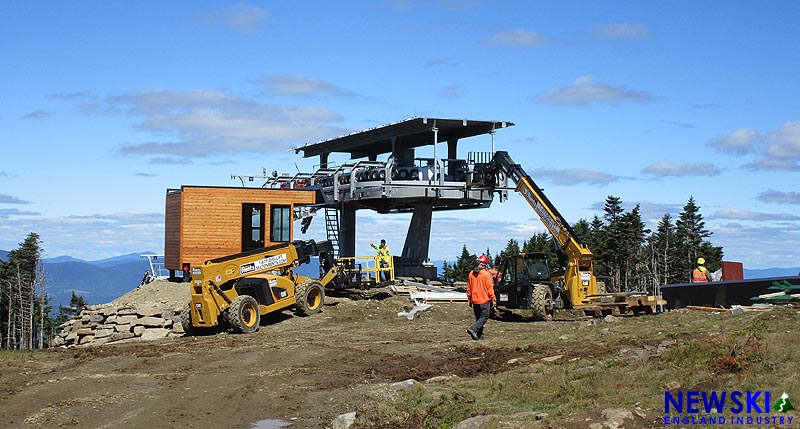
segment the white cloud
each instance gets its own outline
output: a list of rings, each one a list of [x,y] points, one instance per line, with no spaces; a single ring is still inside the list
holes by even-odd
[[[14,208],[10,209],[4,209],[0,208],[0,219],[7,219],[12,216],[37,216],[42,213],[31,211],[25,211]]]
[[[547,168],[537,168],[531,171],[531,176],[536,178],[537,181],[541,179],[560,185],[575,185],[579,184],[604,185],[618,181],[621,177],[598,171],[579,169],[569,169],[559,170]]]
[[[31,112],[30,112],[24,116],[25,119],[38,120],[46,119],[51,116],[51,112],[44,110],[35,110]]]
[[[245,34],[259,34],[265,22],[269,17],[268,11],[262,8],[244,3],[239,4],[226,8],[223,13],[226,24],[235,31]]]
[[[744,169],[750,170],[773,171],[800,171],[800,122],[786,122],[776,130],[760,135],[755,130],[745,129],[738,129],[727,136],[716,137],[708,142],[709,146],[720,152],[738,155],[754,154],[757,158],[743,165]]]
[[[788,204],[800,204],[800,192],[785,192],[771,189],[760,193],[757,197],[757,199],[763,202],[773,203]]]
[[[787,122],[779,129],[768,134],[767,138],[774,142],[766,147],[765,152],[768,156],[778,158],[790,158],[796,160],[800,160],[800,122]]]
[[[261,77],[259,80],[270,93],[281,95],[304,96],[304,97],[317,96],[358,97],[361,96],[353,91],[340,88],[328,82],[321,81],[312,79],[308,77],[294,74],[274,74]]]
[[[649,30],[646,26],[640,24],[624,23],[620,23],[616,24],[612,24],[598,25],[591,29],[591,33],[597,37],[610,40],[641,40],[648,39],[652,36]]]
[[[616,86],[597,83],[592,76],[584,76],[579,78],[566,87],[558,88],[535,97],[537,101],[553,104],[580,106],[596,103],[609,103],[614,104],[624,102],[648,102],[654,100],[655,97],[645,92],[630,89],[624,86]]]
[[[800,171],[800,164],[796,161],[788,159],[761,158],[744,165],[743,168],[750,170],[783,171]]]
[[[28,204],[29,202],[10,195],[2,194],[0,194],[0,204]]]
[[[543,46],[549,43],[549,39],[546,37],[534,32],[530,32],[522,29],[513,30],[497,33],[481,41],[480,44],[485,45],[503,45],[510,46],[533,47]]]
[[[708,145],[720,152],[726,153],[730,153],[738,155],[744,155],[753,151],[755,145],[759,138],[756,131],[749,129],[738,129],[728,135],[717,137],[709,141]]]
[[[126,115],[136,121],[136,128],[159,137],[160,141],[130,142],[120,147],[120,153],[128,155],[162,155],[152,162],[159,163],[167,161],[216,156],[223,154],[247,152],[272,152],[289,150],[298,144],[344,133],[343,129],[330,124],[340,120],[339,115],[325,107],[294,105],[273,105],[239,97],[223,91],[198,89],[190,91],[145,91],[109,97],[92,102],[93,111]]]
[[[208,25],[223,25],[238,33],[246,35],[257,35],[262,33],[264,25],[270,16],[269,11],[259,7],[251,5],[245,2],[241,2],[237,4],[217,9],[209,10],[198,14],[193,17],[197,22]]]
[[[660,162],[646,166],[641,173],[661,177],[681,177],[704,176],[712,176],[719,175],[721,172],[717,167],[709,163],[691,163],[677,164],[667,161],[660,161]]]
[[[719,210],[713,214],[714,218],[742,220],[759,221],[791,221],[800,220],[800,216],[793,215],[788,213],[782,213],[778,214],[774,213],[769,213],[757,212],[734,208],[725,208]]]
[[[800,259],[800,229],[795,222],[785,222],[774,225],[757,223],[745,225],[738,223],[723,223],[719,224],[707,223],[707,228],[715,233],[711,239],[714,245],[723,246],[724,260],[743,262],[745,268],[795,267]],[[775,249],[783,249],[783,252],[775,252]]]

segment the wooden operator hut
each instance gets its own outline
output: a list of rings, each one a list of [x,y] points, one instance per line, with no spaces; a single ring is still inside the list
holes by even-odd
[[[165,266],[170,272],[171,280],[188,279],[190,267],[214,258],[294,240],[292,224],[294,219],[293,213],[298,206],[316,204],[317,192],[312,189],[279,189],[224,187],[183,186],[179,189],[167,189],[165,213]]]

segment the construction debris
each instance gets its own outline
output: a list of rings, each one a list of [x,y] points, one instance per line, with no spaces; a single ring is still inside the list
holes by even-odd
[[[750,312],[767,311],[771,310],[772,306],[763,304],[758,304],[751,306],[747,306],[733,305],[729,308],[717,307],[691,306],[685,307],[690,310],[694,310],[718,313],[740,314],[744,312]]]
[[[409,299],[415,303],[413,308],[407,312],[397,312],[398,316],[402,317],[406,317],[410,320],[412,320],[416,312],[427,310],[433,305],[428,302],[467,302],[466,292],[457,292],[451,289],[433,286],[408,280],[403,280],[403,285],[392,285],[391,290],[397,294],[409,294]]]

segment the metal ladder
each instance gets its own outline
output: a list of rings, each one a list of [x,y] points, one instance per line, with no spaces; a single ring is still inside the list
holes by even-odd
[[[327,239],[332,243],[335,258],[339,258],[339,223],[338,210],[335,208],[329,208],[325,207],[325,218]]]

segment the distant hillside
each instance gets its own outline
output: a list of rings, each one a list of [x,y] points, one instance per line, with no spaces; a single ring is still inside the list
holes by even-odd
[[[71,297],[71,293],[81,296],[90,304],[100,304],[109,302],[134,289],[139,285],[144,273],[149,268],[145,259],[117,263],[116,265],[98,266],[88,262],[45,262],[46,287],[53,309],[57,311],[58,305],[68,305]]]
[[[800,267],[796,267],[792,268],[778,268],[756,269],[743,269],[745,279],[767,278],[776,277],[782,277],[795,276],[800,273]]]
[[[8,251],[0,250],[0,260],[6,261],[8,258]]]

